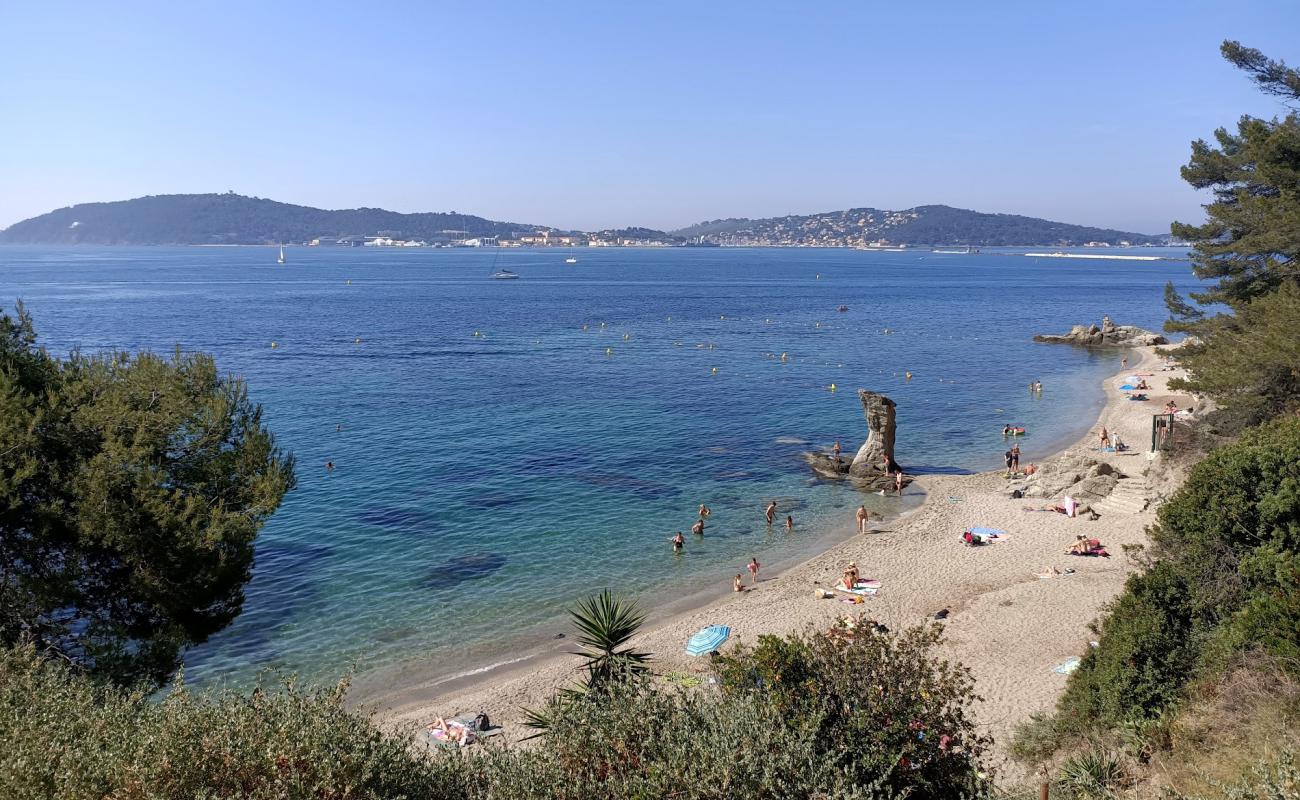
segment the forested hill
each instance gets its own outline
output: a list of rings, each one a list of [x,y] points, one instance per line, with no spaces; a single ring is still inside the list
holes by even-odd
[[[228,193],[149,196],[125,201],[82,204],[61,209],[14,224],[0,233],[0,242],[30,244],[253,244],[302,242],[321,237],[383,235],[401,239],[435,240],[446,236],[445,231],[465,232],[470,236],[501,236],[538,230],[538,226],[493,221],[481,217],[454,213],[425,213],[405,214],[373,208],[325,210]]]
[[[1034,245],[1076,245],[1094,242],[1143,244],[1164,242],[1168,237],[1074,225],[1018,215],[984,213],[940,205],[930,205],[899,211],[862,208],[800,216],[789,216],[761,219],[728,219],[705,222],[676,231],[675,235],[725,245],[752,246],[859,246],[882,240],[891,244],[999,246]]]

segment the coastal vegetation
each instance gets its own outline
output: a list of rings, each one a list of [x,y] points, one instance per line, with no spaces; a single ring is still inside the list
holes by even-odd
[[[1215,190],[1203,226],[1174,225],[1175,234],[1193,239],[1195,274],[1213,282],[1186,301],[1170,287],[1165,295],[1173,317],[1167,328],[1195,336],[1176,352],[1190,374],[1181,387],[1207,395],[1221,406],[1211,423],[1232,438],[1193,466],[1182,485],[1159,510],[1149,548],[1133,553],[1141,567],[1096,626],[1097,642],[1073,674],[1054,714],[1023,726],[1012,749],[1027,765],[1058,765],[1058,784],[1081,796],[1113,796],[1140,778],[1172,797],[1291,797],[1297,792],[1296,754],[1300,749],[1295,721],[1300,712],[1300,416],[1300,285],[1300,235],[1300,118],[1293,112],[1279,121],[1242,117],[1236,133],[1216,131],[1217,147],[1198,140],[1183,175],[1193,186]],[[1270,93],[1300,102],[1300,72],[1235,42],[1224,42],[1222,54]]]
[[[415,743],[415,730],[382,730],[370,716],[343,707],[347,686],[307,688],[288,680],[248,693],[192,692],[179,682],[156,703],[140,692],[105,686],[62,662],[43,657],[29,644],[0,653],[0,795],[18,800],[55,797],[73,800],[96,798],[585,798],[885,797],[948,798],[988,796],[990,778],[983,764],[987,739],[976,732],[967,710],[974,697],[970,674],[936,655],[937,627],[887,634],[864,624],[850,637],[816,633],[767,638],[717,660],[711,684],[687,690],[664,680],[612,680],[599,691],[570,696],[535,747],[431,750]]]
[[[102,678],[124,684],[160,685],[176,668],[181,650],[225,628],[239,614],[253,563],[253,539],[294,483],[293,458],[280,452],[240,380],[220,375],[210,356],[178,353],[168,359],[149,353],[53,357],[37,346],[32,320],[20,304],[15,316],[0,316],[0,645],[32,643],[42,652]]]

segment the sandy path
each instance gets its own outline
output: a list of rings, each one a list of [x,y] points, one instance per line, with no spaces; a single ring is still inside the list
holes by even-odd
[[[1001,472],[968,476],[925,477],[917,481],[930,493],[923,507],[878,532],[856,536],[742,594],[729,592],[730,576],[720,576],[718,600],[651,626],[636,643],[656,655],[656,671],[705,672],[707,664],[682,652],[687,637],[714,622],[731,625],[734,641],[753,642],[759,635],[828,626],[841,614],[862,611],[895,628],[923,622],[940,609],[950,609],[946,629],[948,653],[971,669],[982,701],[976,708],[978,721],[997,739],[997,759],[1001,762],[1011,729],[1034,713],[1051,710],[1067,679],[1052,669],[1068,657],[1084,653],[1092,636],[1086,627],[1121,589],[1130,570],[1120,546],[1145,541],[1144,528],[1154,520],[1154,507],[1138,512],[1104,512],[1098,522],[1023,509],[1046,501],[1010,498]],[[506,725],[508,741],[528,732],[519,723],[519,707],[540,705],[555,688],[576,678],[573,657],[547,657],[486,674],[472,688],[436,693],[428,687],[404,687],[374,701],[391,721],[428,720],[434,716],[482,710]],[[1140,476],[1151,466],[1149,449],[1151,418],[1169,398],[1165,383],[1182,372],[1159,372],[1152,347],[1127,351],[1132,366],[1104,382],[1108,401],[1092,433],[1068,449],[1108,461],[1125,475]],[[815,597],[814,582],[833,583],[852,559],[865,575],[884,581],[880,593],[857,607]],[[1078,532],[1101,539],[1113,555],[1110,559],[1069,557],[1063,554]],[[1118,388],[1124,376],[1138,371],[1153,372],[1149,403],[1130,402]],[[977,548],[964,547],[958,537],[973,524],[1005,529],[1009,540]],[[1132,452],[1105,455],[1096,450],[1100,425],[1120,433]],[[1075,568],[1075,575],[1041,579],[1037,576],[1049,566]],[[1177,395],[1181,407],[1189,398]]]

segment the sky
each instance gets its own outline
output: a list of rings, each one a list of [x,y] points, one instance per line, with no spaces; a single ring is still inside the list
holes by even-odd
[[[500,220],[586,230],[634,225],[670,230],[708,219],[940,204],[1151,233],[1167,232],[1170,220],[1199,221],[1206,198],[1178,178],[1192,142],[1248,114],[1270,118],[1287,112],[1219,56],[1219,43],[1232,38],[1292,63],[1300,63],[1300,2],[1170,0],[847,2],[383,2],[83,2],[0,0],[0,227],[64,206],[156,194],[228,191],[325,208],[381,207],[399,211],[458,211]]]

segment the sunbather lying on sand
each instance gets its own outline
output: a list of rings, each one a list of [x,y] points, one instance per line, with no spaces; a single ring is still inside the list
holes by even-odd
[[[449,722],[440,717],[429,725],[428,729],[436,739],[457,744],[462,747],[472,744],[475,740],[475,733],[462,723],[454,720]]]

